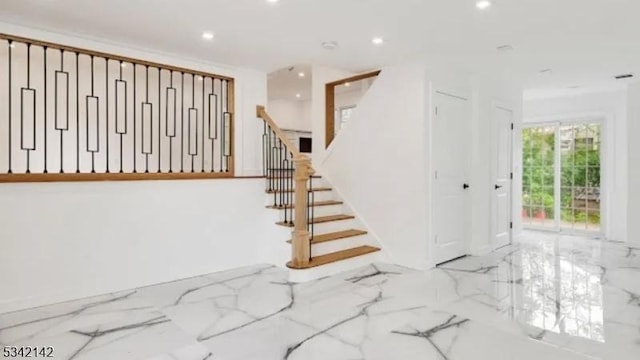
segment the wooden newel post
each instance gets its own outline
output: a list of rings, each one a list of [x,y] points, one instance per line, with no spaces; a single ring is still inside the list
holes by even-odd
[[[310,177],[315,173],[311,166],[311,161],[306,155],[297,155],[293,160],[295,167],[294,181],[295,181],[294,230],[292,233],[292,259],[290,268],[302,268],[309,264],[311,255],[310,234],[308,230],[308,194],[307,185]]]

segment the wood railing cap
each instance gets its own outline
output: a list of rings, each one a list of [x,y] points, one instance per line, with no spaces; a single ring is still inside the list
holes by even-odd
[[[291,142],[286,136],[283,131],[279,128],[275,122],[269,115],[266,111],[264,106],[261,105],[257,105],[256,110],[256,117],[263,119],[285,146],[292,154],[294,159],[303,156],[300,152]]]

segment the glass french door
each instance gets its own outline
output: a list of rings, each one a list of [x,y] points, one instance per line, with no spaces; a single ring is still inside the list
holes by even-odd
[[[597,123],[553,123],[524,127],[523,132],[523,177],[522,220],[525,227],[562,231],[580,231],[599,232],[601,228],[600,216],[601,212],[600,199],[601,161],[601,125]]]

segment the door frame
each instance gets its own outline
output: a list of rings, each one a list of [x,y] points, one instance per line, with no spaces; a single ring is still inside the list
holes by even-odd
[[[434,177],[435,172],[433,150],[433,125],[436,115],[435,97],[437,94],[446,95],[462,99],[469,102],[470,112],[468,121],[469,133],[469,143],[471,143],[471,131],[473,111],[473,92],[464,86],[458,86],[450,84],[430,81],[427,87],[427,96],[429,100],[429,105],[427,109],[428,115],[424,130],[425,132],[425,149],[428,155],[425,168],[426,190],[427,213],[427,235],[428,261],[427,268],[434,268],[437,264],[435,258],[435,236],[433,214],[437,211],[433,195],[435,186]],[[471,225],[467,230],[468,235],[465,242],[466,254],[471,254]],[[471,207],[469,207],[469,220],[471,220]],[[469,168],[471,159],[470,158],[467,165]],[[471,192],[474,184],[471,184]],[[470,175],[470,169],[467,170]]]
[[[509,184],[509,192],[510,196],[509,207],[509,218],[510,223],[509,236],[509,245],[513,244],[514,232],[514,220],[515,199],[514,184],[515,176],[514,172],[515,148],[515,111],[507,105],[497,101],[492,101],[492,112],[499,110],[507,111],[511,113],[511,126],[509,150],[510,159],[509,166],[511,177]],[[490,204],[491,208],[490,225],[490,242],[492,251],[497,249],[496,239],[497,231],[495,224],[497,216],[497,202],[493,192],[490,187],[491,199]],[[496,167],[497,160],[492,150],[491,163],[491,182],[490,186],[492,186],[497,178]],[[492,120],[491,129],[492,136],[496,137],[498,128],[496,122]],[[492,148],[497,145],[496,141],[492,141]]]
[[[554,229],[545,228],[522,224],[522,228],[526,229],[571,235],[576,235],[594,237],[605,236],[609,236],[609,202],[610,200],[609,177],[611,173],[609,156],[613,155],[609,153],[610,136],[608,125],[613,117],[609,114],[598,112],[592,113],[583,113],[546,116],[524,119],[521,130],[532,127],[596,123],[600,125],[601,136],[600,157],[600,170],[601,178],[600,182],[601,196],[600,221],[600,231],[593,231],[569,229],[561,229],[557,219],[555,219],[556,225]],[[561,166],[559,159],[561,158],[560,151],[560,144],[556,140],[555,149],[555,161],[554,166],[556,174]],[[561,179],[556,176],[554,187],[554,197],[560,198],[559,193],[561,190]],[[556,200],[555,210],[561,207],[560,203]],[[556,127],[556,139],[558,138],[559,126]]]

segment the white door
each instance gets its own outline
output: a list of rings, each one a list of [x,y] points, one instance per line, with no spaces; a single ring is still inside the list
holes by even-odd
[[[493,142],[493,174],[494,182],[492,190],[492,232],[494,237],[493,244],[494,249],[505,246],[511,243],[512,213],[512,147],[513,115],[513,111],[497,106],[493,110],[495,140]]]
[[[434,238],[434,258],[437,264],[462,256],[467,255],[468,251],[471,210],[469,204],[470,194],[470,185],[468,181],[471,106],[469,100],[459,97],[437,92],[434,97],[435,107],[436,112],[432,128],[434,176],[434,185],[432,191],[434,202],[432,206]]]

